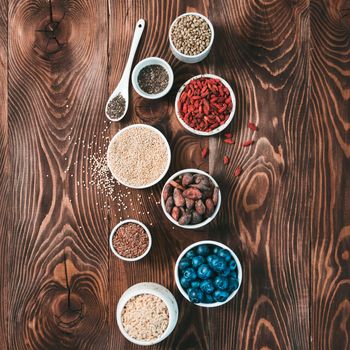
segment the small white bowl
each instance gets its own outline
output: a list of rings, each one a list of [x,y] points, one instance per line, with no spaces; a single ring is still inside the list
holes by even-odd
[[[162,190],[161,195],[161,204],[163,211],[168,219],[175,225],[186,229],[197,229],[202,227],[208,224],[215,218],[219,211],[221,204],[221,193],[220,188],[216,181],[212,176],[202,170],[190,168],[179,171],[171,176],[166,182]],[[202,222],[198,224],[188,225],[181,225],[175,220],[173,218],[169,213],[167,213],[165,206],[165,202],[162,194],[165,186],[168,182],[187,172],[190,173],[201,174],[206,176],[211,180],[214,185],[215,186],[219,188],[218,201],[217,205],[213,214],[213,215]]]
[[[171,334],[175,327],[177,323],[178,317],[178,306],[176,301],[172,293],[168,289],[161,285],[156,283],[148,282],[144,282],[133,285],[124,292],[119,301],[117,306],[116,315],[117,323],[120,330],[124,337],[131,342],[138,345],[147,346],[156,344],[162,341]],[[166,305],[168,309],[169,315],[169,323],[167,328],[163,334],[158,338],[149,342],[135,339],[130,336],[129,335],[124,328],[121,317],[123,309],[126,304],[131,298],[142,294],[149,294],[154,295],[160,298]]]
[[[242,282],[242,267],[240,262],[238,258],[231,248],[219,242],[210,240],[203,240],[190,245],[182,251],[178,258],[176,262],[174,271],[176,284],[182,295],[190,302],[195,305],[208,308],[217,307],[225,304],[231,300],[237,294]],[[179,264],[181,260],[188,251],[199,245],[213,245],[228,250],[231,254],[235,260],[237,265],[238,279],[238,288],[234,291],[232,293],[224,302],[217,302],[209,304],[210,303],[199,303],[195,304],[191,302],[186,292],[181,285],[178,272],[179,268]]]
[[[169,37],[170,47],[173,54],[177,59],[185,63],[191,63],[189,64],[197,63],[205,59],[208,55],[210,51],[213,44],[214,38],[214,29],[212,24],[210,20],[202,14],[194,12],[188,12],[190,13],[185,13],[179,16],[173,21],[169,30]],[[194,15],[200,17],[205,20],[209,27],[211,32],[211,38],[208,46],[200,53],[196,55],[186,55],[177,50],[172,40],[171,35],[172,30],[177,20],[180,18],[189,15]]]
[[[148,188],[156,184],[164,177],[168,170],[170,166],[171,160],[171,152],[169,144],[167,140],[163,134],[157,129],[156,128],[146,124],[134,124],[126,127],[118,131],[111,140],[107,150],[107,164],[108,162],[108,158],[109,148],[115,138],[117,138],[121,133],[125,132],[125,131],[133,128],[142,127],[150,129],[157,133],[162,139],[164,142],[167,149],[168,159],[166,166],[162,174],[154,181],[148,184],[140,186],[135,186],[127,183],[122,180],[119,179],[112,171],[108,165],[109,168],[113,177],[120,183],[127,187],[137,189],[141,189]]]
[[[173,84],[174,80],[174,76],[173,71],[170,65],[164,60],[158,57],[148,57],[139,62],[134,68],[132,74],[132,83],[133,87],[138,94],[143,97],[149,99],[158,99],[166,95],[170,90]],[[163,67],[167,72],[169,78],[168,85],[164,90],[157,94],[149,94],[141,89],[138,83],[138,75],[142,69],[150,65],[159,65]]]
[[[125,261],[132,262],[137,261],[145,257],[149,252],[151,248],[152,244],[152,238],[149,229],[141,222],[137,220],[132,219],[128,219],[120,222],[114,227],[110,234],[109,240],[109,244],[112,251],[118,258]],[[113,238],[118,228],[127,223],[134,223],[140,225],[145,231],[148,237],[149,242],[147,248],[143,254],[135,258],[128,258],[121,255],[116,251],[113,245]]]
[[[193,77],[185,82],[180,88],[176,96],[175,103],[175,108],[176,116],[182,126],[190,132],[196,135],[201,136],[211,136],[219,133],[226,129],[233,119],[235,113],[236,107],[236,100],[235,95],[231,87],[226,80],[216,75],[210,74],[204,74],[202,75],[198,75]],[[191,81],[202,77],[206,78],[210,78],[219,79],[225,87],[229,90],[232,103],[232,109],[229,117],[226,122],[213,130],[209,132],[199,131],[192,128],[183,121],[180,115],[178,108],[178,101],[183,91],[187,84]]]

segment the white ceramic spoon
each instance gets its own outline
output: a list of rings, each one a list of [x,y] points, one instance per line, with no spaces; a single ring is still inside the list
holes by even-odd
[[[114,121],[120,121],[125,115],[127,111],[129,102],[129,86],[130,74],[135,54],[140,40],[145,26],[145,19],[139,19],[136,25],[127,63],[124,70],[122,77],[118,85],[109,98],[106,104],[105,111],[106,116],[109,120]],[[107,113],[107,107],[110,101],[120,93],[125,100],[125,109],[123,115],[118,118],[111,118]]]

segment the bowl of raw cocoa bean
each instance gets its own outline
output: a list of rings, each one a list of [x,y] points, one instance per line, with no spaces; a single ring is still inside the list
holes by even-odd
[[[109,241],[110,247],[112,251],[116,256],[122,260],[131,262],[140,260],[147,255],[151,248],[152,242],[152,238],[150,232],[146,226],[141,222],[137,220],[132,219],[128,219],[120,222],[114,227],[110,234]]]
[[[211,74],[204,74],[195,76],[184,83],[180,88],[176,96],[175,103],[175,109],[176,115],[180,123],[185,129],[194,134],[201,136],[211,136],[221,132],[232,122],[236,108],[236,100],[234,92],[228,82],[219,76]]]
[[[218,184],[212,176],[202,170],[196,169],[184,169],[171,176],[165,184],[162,191],[161,202],[162,209],[167,217],[173,224],[186,229],[198,229],[210,223],[215,217],[220,209],[221,201],[221,193]]]

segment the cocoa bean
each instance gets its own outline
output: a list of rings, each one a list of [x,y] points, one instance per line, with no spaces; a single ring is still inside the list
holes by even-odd
[[[202,198],[202,194],[200,190],[196,188],[188,188],[182,193],[185,198],[194,199],[192,200],[197,200]]]
[[[206,210],[205,212],[205,216],[208,218],[213,215],[215,208],[214,204],[212,200],[213,199],[207,198],[205,201]]]
[[[182,178],[182,186],[184,186],[184,187],[189,185],[192,184],[193,180],[193,175],[190,173],[185,173]]]
[[[170,214],[172,210],[172,209],[174,206],[174,200],[172,196],[168,198],[166,202],[165,206],[167,213],[169,213]]]
[[[192,214],[191,224],[197,224],[203,221],[202,216],[195,211]]]
[[[179,189],[184,190],[184,187],[180,184],[177,182],[173,180],[172,180],[168,183],[173,187]]]
[[[180,191],[177,187],[176,189],[175,187],[173,195],[175,206],[180,207],[181,207],[185,205],[185,200],[182,194],[181,189]]]
[[[168,182],[164,187],[162,195],[163,195],[163,197],[164,201],[168,201],[167,200],[172,193],[172,187]]]
[[[191,222],[192,216],[192,214],[188,212],[186,213],[182,216],[181,217],[178,221],[179,224],[182,225],[187,225]]]
[[[206,210],[206,206],[204,204],[202,200],[197,200],[195,203],[195,209],[198,214],[202,215],[204,214]]]
[[[215,187],[213,191],[212,200],[213,200],[213,204],[216,206],[218,203],[219,194],[219,190],[218,187]]]
[[[199,189],[201,192],[206,191],[210,191],[210,187],[209,187],[204,184],[202,183],[204,182],[201,182],[197,184],[191,184],[190,187]]]
[[[209,187],[211,186],[211,182],[209,178],[208,177],[204,175],[198,174],[199,175],[194,175],[196,176],[195,181],[196,184],[202,183],[202,185]]]
[[[172,216],[174,220],[178,221],[180,216],[180,209],[177,207],[173,207],[171,214],[171,216]]]
[[[194,207],[195,201],[191,199],[187,198],[185,198],[185,204],[187,209],[192,209]]]

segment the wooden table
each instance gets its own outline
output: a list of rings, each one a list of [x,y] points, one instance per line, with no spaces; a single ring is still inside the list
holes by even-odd
[[[1,107],[0,111],[1,227],[1,301],[0,340],[2,349],[137,349],[121,336],[115,321],[115,307],[123,291],[136,282],[151,281],[163,284],[175,294],[180,308],[179,322],[173,334],[155,349],[350,349],[350,2],[345,0],[297,0],[169,1],[30,0],[24,1],[4,0],[0,8]],[[95,185],[89,185],[91,173],[90,157],[105,149],[106,139],[128,124],[140,122],[154,125],[165,134],[171,145],[173,159],[169,174],[186,167],[196,167],[209,171],[219,182],[224,195],[221,211],[213,224],[198,232],[174,228],[165,217],[158,203],[162,184],[147,190],[131,191],[116,185],[117,196],[132,203],[126,211]],[[188,244],[208,238],[226,243],[236,251],[243,264],[243,284],[236,298],[224,307],[208,310],[189,304],[175,287],[173,269],[177,256]],[[223,136],[200,138],[186,133],[174,116],[174,99],[178,87],[192,75],[207,72],[216,73],[230,82],[237,96],[237,111],[230,129],[236,141],[235,145],[223,144]],[[104,104],[119,80],[126,61],[135,23],[140,17],[148,22],[135,62],[149,56],[159,56],[170,62],[176,75],[174,88],[167,97],[153,102],[142,99],[131,89],[131,104],[125,121],[109,125],[104,115]],[[200,64],[187,65],[175,60],[170,51],[167,35],[170,24],[178,14],[193,10],[208,15],[215,27],[215,42],[209,57]],[[140,263],[123,263],[112,255],[108,246],[108,234],[117,222],[129,216],[139,219],[151,228],[154,241],[151,253]],[[206,146],[211,150],[208,159],[201,159],[200,148]],[[249,121],[255,122],[260,130],[254,133],[246,127]],[[256,140],[252,147],[242,148],[241,143],[250,138]],[[237,165],[243,168],[240,178],[232,176]],[[222,165],[225,153],[232,158],[227,166]]]

